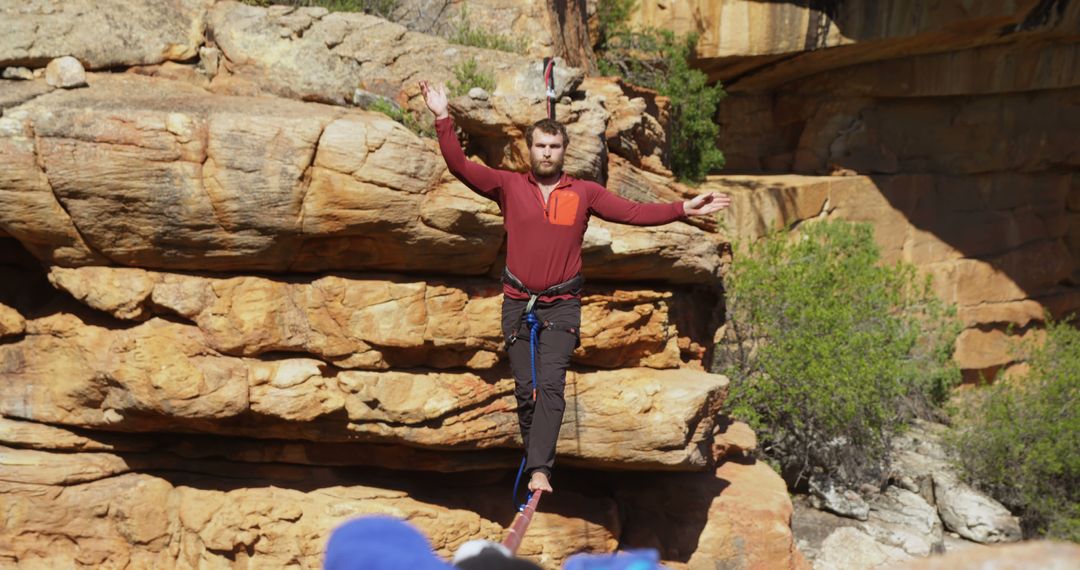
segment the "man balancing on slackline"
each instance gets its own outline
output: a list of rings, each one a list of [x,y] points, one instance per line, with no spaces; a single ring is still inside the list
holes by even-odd
[[[440,149],[450,172],[475,192],[498,203],[503,214],[507,240],[502,329],[516,385],[519,423],[526,454],[525,471],[530,476],[528,490],[553,491],[549,481],[564,409],[565,376],[571,354],[579,342],[581,303],[581,246],[589,217],[594,214],[608,221],[641,226],[663,225],[687,216],[711,214],[727,207],[731,202],[726,194],[708,193],[684,202],[644,204],[621,198],[595,182],[576,179],[563,172],[564,153],[570,141],[563,124],[548,118],[533,124],[526,133],[532,171],[523,173],[488,168],[467,159],[456,137],[448,109],[446,89],[421,80],[420,87],[428,107],[434,115]],[[535,386],[531,361],[530,322],[539,322]]]

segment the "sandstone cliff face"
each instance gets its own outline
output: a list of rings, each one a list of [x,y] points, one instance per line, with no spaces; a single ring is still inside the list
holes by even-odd
[[[500,539],[513,514],[508,497],[521,446],[499,323],[503,233],[498,206],[477,196],[448,174],[434,142],[355,104],[376,96],[424,113],[416,80],[451,81],[453,64],[473,58],[497,77],[494,92],[452,101],[467,152],[495,167],[520,169],[528,164],[522,129],[543,115],[539,64],[535,58],[460,46],[372,16],[214,1],[143,5],[48,1],[0,9],[18,32],[0,41],[0,66],[30,77],[53,56],[72,55],[87,68],[86,88],[54,89],[40,79],[0,82],[0,315],[0,565],[24,567],[318,568],[330,529],[351,517],[376,513],[396,515],[417,524],[444,557],[470,538]],[[704,370],[716,325],[724,240],[713,220],[637,229],[593,219],[585,238],[586,293],[581,338],[567,382],[567,411],[559,442],[558,493],[546,498],[520,553],[553,569],[574,552],[654,546],[673,567],[799,567],[790,532],[791,509],[782,480],[744,454],[755,445],[745,426],[720,420],[728,380]],[[694,193],[673,181],[662,162],[665,118],[654,97],[647,101],[631,87],[558,65],[558,112],[572,133],[567,169],[639,201],[674,201]],[[132,16],[93,35],[75,22],[110,22],[120,10]],[[514,26],[548,26],[516,15]]]
[[[470,2],[476,20],[527,38],[528,56],[453,45],[425,32],[425,2],[403,2],[403,25],[364,15],[204,0],[160,4],[46,0],[0,8],[12,31],[0,39],[0,67],[30,78],[53,57],[73,55],[90,71],[85,89],[56,91],[42,79],[0,80],[0,205],[0,488],[4,501],[0,563],[20,567],[316,567],[332,526],[363,513],[393,514],[417,523],[444,557],[469,538],[498,538],[513,514],[506,498],[520,443],[497,319],[503,235],[498,207],[474,195],[446,172],[434,142],[354,103],[378,96],[423,113],[416,80],[452,81],[454,63],[472,58],[495,75],[494,92],[451,102],[468,153],[494,167],[520,169],[528,164],[522,129],[543,115],[539,57],[558,42],[558,22],[541,3]],[[888,259],[909,259],[935,276],[939,294],[958,303],[966,327],[956,357],[971,376],[1010,364],[1008,324],[1029,335],[1044,316],[1079,308],[1080,198],[1076,176],[1077,2],[1062,1],[914,4],[891,11],[861,10],[859,3],[641,2],[637,21],[702,33],[698,64],[727,85],[719,144],[733,173],[706,184],[736,196],[723,233],[708,220],[637,229],[593,220],[585,237],[586,294],[582,338],[568,382],[568,410],[559,445],[559,492],[546,499],[520,552],[552,568],[574,552],[653,546],[673,568],[794,568],[805,564],[790,539],[790,504],[780,478],[742,455],[755,445],[744,426],[718,421],[727,380],[704,371],[716,326],[724,246],[824,215],[873,222]],[[698,192],[673,182],[662,162],[667,117],[663,98],[559,64],[556,108],[573,136],[566,168],[632,199],[672,201]]]
[[[957,304],[966,329],[958,340],[956,359],[970,380],[1008,367],[1015,359],[1012,342],[1042,325],[1044,311],[1058,317],[1080,308],[1080,185],[1075,174],[1080,158],[1080,117],[1075,104],[1080,87],[1079,3],[1029,0],[1021,2],[967,2],[901,3],[887,7],[854,2],[659,2],[642,2],[634,18],[683,32],[699,30],[698,64],[726,86],[729,96],[720,107],[721,134],[717,143],[727,156],[727,170],[748,175],[714,177],[707,187],[731,192],[737,197],[729,216],[734,241],[746,241],[818,216],[872,222],[887,258],[911,261],[931,276],[942,299]]]

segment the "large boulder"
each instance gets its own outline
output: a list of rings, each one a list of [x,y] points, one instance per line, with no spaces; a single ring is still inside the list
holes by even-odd
[[[717,561],[725,561],[721,567],[761,570],[806,568],[805,561],[795,547],[791,532],[791,504],[784,481],[767,464],[743,458],[724,461],[714,473],[680,474],[652,481],[636,474],[627,476],[615,487],[616,501],[627,504],[622,541],[624,548],[643,547],[658,548],[662,558],[672,567],[692,570],[717,568]]]
[[[558,16],[550,12],[547,0],[523,0],[511,3],[500,0],[476,0],[458,4],[435,2],[431,0],[401,0],[395,3],[388,19],[405,26],[412,31],[452,39],[464,30],[473,30],[500,36],[516,49],[535,58],[540,58],[551,55],[555,42],[552,36],[551,26]]]
[[[814,560],[813,566],[814,570],[847,570],[852,569],[883,570],[903,561],[909,560],[913,557],[900,548],[880,543],[863,531],[853,527],[842,527],[832,532],[822,543],[819,556]]]
[[[277,271],[382,270],[456,274],[487,274],[497,265],[502,229],[497,205],[471,192],[449,174],[432,141],[422,139],[383,115],[278,99],[215,96],[182,83],[130,76],[96,76],[82,93],[53,92],[9,111],[0,120],[0,158],[9,166],[0,173],[0,193],[11,206],[0,212],[0,226],[43,260],[66,266],[108,263],[162,269]],[[680,222],[654,229],[596,224],[587,243],[588,276],[624,278],[629,274],[667,275],[677,283],[710,281],[720,269],[719,236]]]
[[[519,54],[452,44],[438,37],[409,31],[402,25],[362,13],[328,12],[325,8],[257,7],[229,1],[216,3],[209,13],[208,26],[225,59],[223,72],[215,80],[214,90],[255,89],[285,97],[339,104],[350,102],[357,87],[392,99],[420,97],[416,82],[421,79],[444,83],[455,81],[453,69],[460,61],[472,59],[496,78],[495,95],[527,99],[535,104],[533,114],[543,116],[544,87],[539,61]],[[583,76],[579,70],[565,66],[555,66],[556,97],[561,98],[579,84]]]
[[[933,478],[938,511],[946,528],[967,539],[982,543],[1014,542],[1022,539],[1022,533],[1018,518],[1014,516],[1000,503],[964,484],[955,474],[948,471],[934,473]]]
[[[888,485],[885,491],[871,500],[868,520],[861,526],[862,530],[882,543],[891,546],[899,547],[912,556],[924,557],[943,550],[944,538],[942,523],[937,510],[919,495],[911,491]]]
[[[25,320],[22,315],[12,308],[6,305],[0,304],[0,339],[15,336],[22,334],[25,329]]]
[[[90,69],[97,69],[159,63],[167,60],[180,61],[194,57],[205,40],[204,34],[207,12],[214,0],[180,0],[172,2],[130,2],[123,0],[42,0],[33,2],[6,2],[0,5],[0,20],[5,21],[5,32],[0,39],[0,67],[13,66],[42,67],[52,59],[71,55]]]

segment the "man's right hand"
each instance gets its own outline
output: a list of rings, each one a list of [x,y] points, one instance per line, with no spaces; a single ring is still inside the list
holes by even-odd
[[[420,88],[429,109],[434,114],[436,119],[442,119],[448,117],[448,99],[445,87],[441,85],[437,86],[430,85],[425,79],[419,82]]]

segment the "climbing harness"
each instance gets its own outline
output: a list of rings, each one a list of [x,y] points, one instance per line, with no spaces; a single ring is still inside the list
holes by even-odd
[[[535,304],[540,297],[550,297],[568,294],[578,295],[584,284],[584,278],[580,273],[568,280],[538,292],[527,288],[508,268],[504,268],[503,282],[519,292],[529,295],[529,300],[514,327],[508,340],[508,344],[516,343],[523,319],[529,330],[532,398],[535,403],[537,396],[536,354],[538,349],[539,332],[543,329],[554,329],[560,327],[573,334],[578,332],[576,327],[569,327],[548,321],[542,322],[535,313]],[[515,480],[512,497],[512,503],[519,512],[526,507],[525,503],[517,504],[518,491],[526,463],[527,451],[522,458]]]
[[[585,282],[584,278],[580,273],[568,280],[538,292],[527,288],[517,277],[512,274],[508,268],[504,268],[502,281],[516,291],[529,296],[529,300],[521,315],[515,324],[508,341],[511,345],[517,340],[523,318],[532,329],[533,325],[528,319],[528,314],[533,314],[536,301],[541,297],[555,297],[569,294],[575,296],[579,295]],[[542,322],[542,329],[548,329],[560,327],[558,323]],[[576,335],[578,331],[575,327],[563,328],[567,331]],[[534,318],[538,321],[534,314]]]

